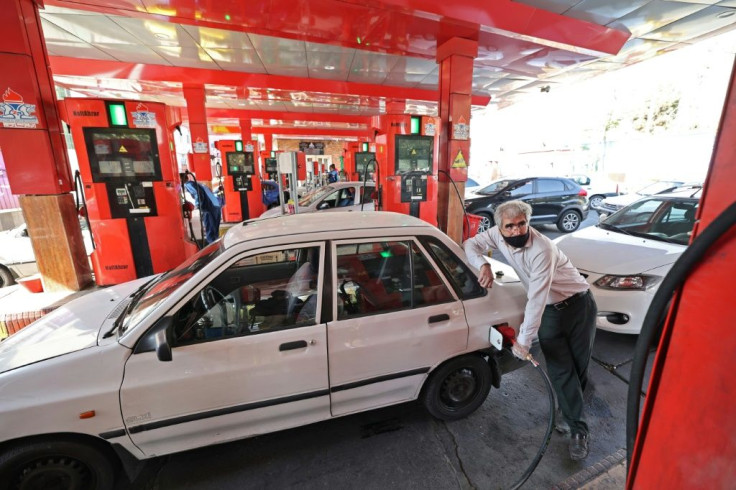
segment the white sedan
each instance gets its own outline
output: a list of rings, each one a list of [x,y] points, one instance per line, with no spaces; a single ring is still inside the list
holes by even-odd
[[[373,196],[375,188],[374,182],[367,182],[363,190],[364,182],[336,182],[315,189],[300,198],[298,204],[298,213],[301,214],[322,211],[332,212],[337,211],[374,211]],[[281,206],[277,206],[264,212],[260,217],[265,218],[279,216],[283,214]]]
[[[586,278],[589,283],[598,307],[597,328],[617,333],[638,334],[652,299],[663,279],[689,243],[699,201],[699,191],[691,191],[657,195],[639,200],[603,220],[598,226],[585,228],[569,235],[563,235],[555,240],[556,244]]]
[[[527,296],[511,273],[497,279],[492,289],[481,288],[460,247],[436,228],[410,216],[384,212],[337,213],[327,220],[318,213],[274,219],[246,221],[169,272],[89,293],[63,306],[0,343],[0,480],[20,488],[42,488],[50,479],[65,482],[85,480],[90,488],[112,488],[118,464],[131,474],[140,460],[307,424],[416,399],[421,400],[431,414],[446,421],[468,416],[484,402],[492,385],[498,387],[508,351],[493,350],[489,338],[490,326],[506,324],[518,328]]]

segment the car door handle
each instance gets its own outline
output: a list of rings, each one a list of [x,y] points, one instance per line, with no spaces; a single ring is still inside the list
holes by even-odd
[[[284,351],[298,349],[302,348],[306,348],[308,345],[307,341],[303,340],[299,340],[301,341],[296,341],[284,343],[279,346],[279,351]]]
[[[447,314],[440,314],[438,315],[430,316],[428,320],[428,323],[435,323],[445,321],[449,321],[450,319],[449,315]]]

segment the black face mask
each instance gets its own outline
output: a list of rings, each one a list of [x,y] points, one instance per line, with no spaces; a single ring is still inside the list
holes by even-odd
[[[502,236],[505,242],[509,245],[516,248],[520,248],[524,246],[528,240],[530,235],[529,229],[525,234],[510,237]]]

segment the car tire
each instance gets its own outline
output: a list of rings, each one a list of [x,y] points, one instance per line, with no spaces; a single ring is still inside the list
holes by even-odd
[[[600,195],[594,195],[589,198],[589,204],[591,208],[595,209],[599,209],[602,204],[603,200],[607,197],[606,196]]]
[[[72,490],[108,490],[113,488],[115,484],[117,465],[101,448],[74,440],[35,440],[17,444],[6,450],[0,457],[0,490],[21,488],[33,490],[33,489],[60,488]]]
[[[567,210],[561,214],[557,222],[557,228],[563,233],[569,233],[573,232],[578,229],[581,223],[582,219],[582,214],[575,210]]]
[[[13,275],[10,270],[1,265],[0,266],[0,288],[9,286],[15,284],[15,279]]]
[[[478,228],[477,233],[480,233],[486,231],[491,228],[494,224],[494,220],[491,214],[484,212],[474,212],[474,214],[482,218]]]
[[[449,360],[434,371],[425,385],[422,395],[422,401],[428,412],[433,416],[441,420],[450,421],[464,418],[480,407],[487,397],[491,387],[491,371],[487,362],[481,357],[477,355],[466,355]]]

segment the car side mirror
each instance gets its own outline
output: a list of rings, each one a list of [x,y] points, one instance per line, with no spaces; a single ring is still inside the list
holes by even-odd
[[[600,213],[602,214],[599,214],[598,221],[599,224],[605,221],[605,220],[608,216],[608,215],[604,213]]]
[[[173,359],[171,346],[167,334],[173,322],[172,317],[166,316],[158,322],[153,333],[154,337],[155,350],[158,360],[164,362],[169,362]]]
[[[318,211],[319,210],[327,209],[330,207],[329,202],[325,201],[321,203],[317,206]]]

